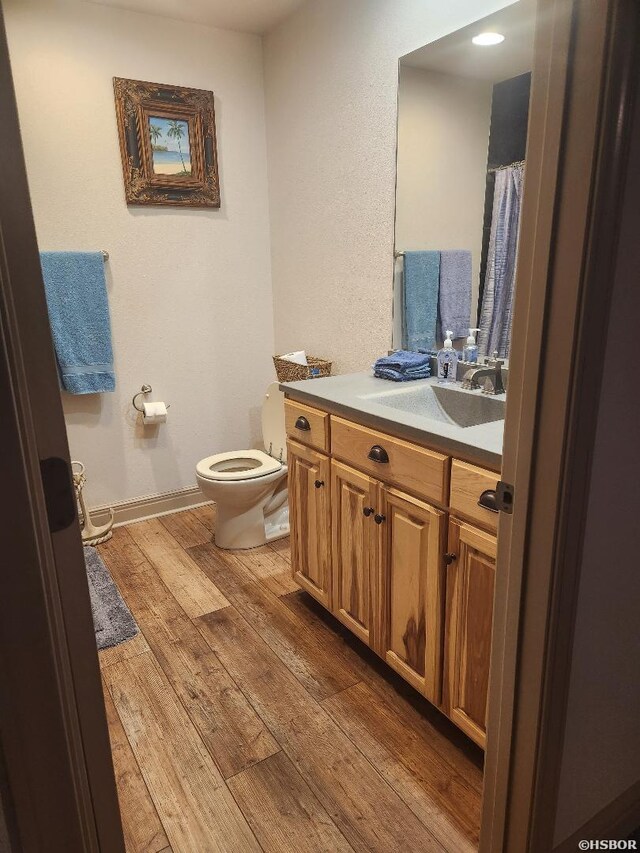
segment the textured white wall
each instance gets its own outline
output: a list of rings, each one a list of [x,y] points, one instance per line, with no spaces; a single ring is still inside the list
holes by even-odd
[[[446,3],[411,0],[312,0],[266,37],[265,68],[270,205],[276,348],[281,351],[305,347],[311,354],[332,357],[339,372],[363,369],[390,346],[392,334],[392,287],[398,57],[505,6],[504,0],[450,0]]]
[[[108,276],[117,380],[117,393],[88,397],[63,396],[72,456],[88,466],[88,501],[95,505],[164,492],[195,484],[194,463],[207,454],[254,445],[260,437],[259,412],[264,389],[273,376],[273,345],[262,48],[261,38],[70,0],[5,0],[4,5],[37,233],[41,250],[109,250]],[[219,211],[130,208],[125,205],[112,90],[113,75],[214,90],[223,206]],[[136,426],[130,399],[144,381],[152,384],[155,398],[171,402],[168,423],[149,433]]]
[[[472,254],[472,290],[470,326],[476,323],[480,263],[482,246],[487,161],[491,113],[492,83],[433,72],[408,66],[401,66],[398,99],[398,141],[395,244],[400,250],[437,249],[469,249]]]

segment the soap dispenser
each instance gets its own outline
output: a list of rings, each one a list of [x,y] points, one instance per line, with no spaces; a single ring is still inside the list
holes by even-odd
[[[478,350],[475,333],[479,332],[480,328],[469,328],[469,335],[467,339],[465,347],[463,349],[463,361],[470,363],[477,363],[478,359]]]
[[[458,352],[453,348],[452,337],[453,331],[447,331],[443,348],[438,351],[437,359],[438,383],[445,384],[455,382],[457,377],[457,372]]]

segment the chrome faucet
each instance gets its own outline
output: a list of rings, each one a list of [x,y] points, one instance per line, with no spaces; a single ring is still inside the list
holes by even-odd
[[[502,367],[505,361],[498,359],[498,352],[494,351],[493,358],[487,358],[485,365],[468,370],[463,377],[462,389],[471,390],[480,389],[479,379],[487,378],[482,392],[488,394],[501,394],[505,392],[502,376]]]

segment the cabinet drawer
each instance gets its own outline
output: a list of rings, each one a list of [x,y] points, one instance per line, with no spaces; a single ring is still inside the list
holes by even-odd
[[[458,513],[464,517],[476,521],[493,532],[497,531],[498,520],[499,514],[479,504],[481,496],[486,492],[495,491],[499,475],[493,472],[453,459],[451,473],[450,506],[453,513]]]
[[[329,415],[324,412],[290,400],[285,400],[285,423],[287,436],[307,445],[329,453]]]
[[[445,503],[447,486],[449,457],[423,448],[381,432],[332,416],[331,421],[331,445],[332,455],[385,482],[392,483],[417,495],[439,503]]]

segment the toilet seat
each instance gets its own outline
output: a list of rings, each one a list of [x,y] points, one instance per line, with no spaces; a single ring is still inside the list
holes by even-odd
[[[215,481],[239,481],[253,479],[271,474],[282,469],[284,464],[260,450],[252,449],[253,450],[236,451],[216,454],[205,458],[197,464],[196,471],[199,476],[205,479]]]
[[[232,550],[254,548],[287,536],[290,532],[288,498],[286,433],[284,411],[284,395],[277,382],[271,384],[265,394],[262,407],[262,427],[263,449],[239,450],[215,454],[202,459],[196,466],[196,480],[204,498],[216,504],[216,520],[214,540],[219,548]]]

